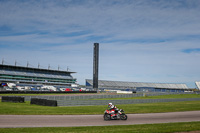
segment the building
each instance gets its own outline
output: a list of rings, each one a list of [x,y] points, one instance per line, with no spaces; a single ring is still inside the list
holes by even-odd
[[[157,92],[181,92],[188,91],[189,89],[186,84],[164,83],[154,83],[136,82],[131,82],[117,81],[113,81],[99,80],[99,88],[100,90],[105,89],[123,90],[140,91]],[[91,79],[86,79],[86,87],[91,87],[93,82],[92,81]]]
[[[34,87],[47,85],[50,86],[59,87],[70,87],[74,84],[76,84],[76,78],[73,78],[71,74],[76,72],[65,71],[55,70],[44,69],[38,68],[24,67],[20,66],[4,65],[1,64],[0,67],[0,82],[1,84],[10,83],[14,83],[18,85],[19,86],[34,86]]]
[[[200,82],[195,82],[195,83],[197,87],[197,89],[199,89],[200,91]]]

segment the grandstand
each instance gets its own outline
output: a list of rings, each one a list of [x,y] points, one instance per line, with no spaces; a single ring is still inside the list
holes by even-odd
[[[196,85],[199,90],[200,90],[200,82],[195,82]]]
[[[51,85],[57,87],[68,87],[73,85],[71,84],[76,84],[76,79],[71,76],[72,73],[76,73],[74,72],[66,71],[54,70],[44,69],[27,67],[17,66],[8,65],[4,65],[0,64],[0,82],[1,84],[6,83],[14,83],[20,86],[34,86]]]
[[[189,89],[186,84],[182,84],[168,83],[153,83],[135,82],[131,82],[117,81],[113,81],[99,80],[99,87],[97,87],[101,90],[103,89],[126,90],[139,91],[143,91],[156,92],[154,91],[163,92],[181,92],[188,91]],[[91,79],[86,79],[86,86],[88,87],[92,86],[93,82]]]

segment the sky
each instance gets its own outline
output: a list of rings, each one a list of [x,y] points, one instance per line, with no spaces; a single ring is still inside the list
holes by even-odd
[[[0,0],[0,62],[9,65],[13,65],[26,66],[28,61],[29,67],[38,67],[46,69],[50,66],[50,69],[59,69],[64,71],[68,70],[76,73],[71,75],[77,79],[78,84],[85,85],[85,79],[93,79],[93,43],[99,43],[99,80],[162,83],[186,83],[188,87],[195,88],[195,81],[200,81],[200,0]]]

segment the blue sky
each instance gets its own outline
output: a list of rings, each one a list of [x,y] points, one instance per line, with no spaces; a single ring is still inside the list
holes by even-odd
[[[77,79],[79,84],[85,84],[85,79],[92,79],[93,65],[93,43],[98,42],[100,46],[99,80],[106,80],[140,82],[167,83],[185,83],[190,87],[195,87],[194,81],[200,81],[200,73],[199,69],[200,63],[200,0],[27,0],[0,0],[0,59],[5,61],[5,64],[13,65],[17,60],[17,65],[26,66],[27,60],[31,67],[37,67],[39,62],[41,68],[48,68],[49,63],[52,69],[58,69],[58,65],[61,70],[67,70],[67,66],[72,71],[78,72],[72,75]]]

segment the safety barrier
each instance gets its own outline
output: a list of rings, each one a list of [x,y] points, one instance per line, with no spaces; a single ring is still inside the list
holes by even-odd
[[[2,102],[15,102],[24,103],[25,100],[24,97],[8,96],[2,96],[2,99],[1,97]]]
[[[169,93],[148,93],[132,94],[110,94],[112,95],[108,94],[101,94],[97,95],[93,94],[92,96],[92,94],[88,95],[87,94],[83,95],[79,95],[73,96],[74,95],[62,96],[47,96],[49,95],[45,96],[23,96],[25,97],[25,101],[30,101],[31,98],[50,99],[48,100],[81,100],[96,99],[113,98],[124,98],[137,97],[152,96],[165,95],[182,94],[195,94],[193,93],[171,93],[167,92]]]
[[[112,102],[115,104],[129,104],[144,103],[148,103],[163,102],[167,102],[186,101],[191,101],[200,100],[200,98],[192,98],[174,99],[142,99],[124,100],[97,100],[95,99],[113,98],[125,98],[136,97],[153,96],[164,95],[183,94],[196,94],[194,93],[142,93],[140,94],[113,94],[109,95],[107,94],[89,95],[79,95],[75,96],[71,95],[65,96],[25,96],[25,100],[28,101],[30,101],[30,99],[35,98],[42,99],[53,100],[57,101],[57,105],[60,106],[75,106],[94,105],[106,105],[110,102]]]
[[[135,104],[146,103],[150,103],[167,102],[171,102],[188,101],[199,101],[200,99],[200,98],[178,98],[176,99],[140,99],[124,100],[79,100],[63,101],[58,101],[58,106],[81,106],[98,105],[106,105],[111,102],[112,103],[116,105],[123,104]]]
[[[39,99],[37,98],[31,98],[30,104],[33,104],[45,106],[57,106],[57,101],[55,100]]]

